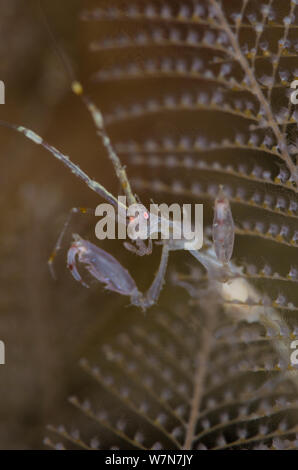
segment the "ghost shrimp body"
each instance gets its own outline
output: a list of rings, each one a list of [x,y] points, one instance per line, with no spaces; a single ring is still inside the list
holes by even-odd
[[[181,223],[180,218],[171,220],[167,215],[150,212],[143,206],[137,205],[137,213],[127,213],[129,221],[128,235],[133,244],[126,241],[124,245],[127,249],[140,256],[152,254],[152,240],[156,240],[160,233],[162,247],[160,263],[156,274],[149,288],[144,294],[139,291],[134,280],[130,274],[113,256],[90,242],[75,235],[74,241],[68,251],[67,264],[74,278],[84,286],[89,287],[87,283],[82,279],[77,267],[78,262],[84,266],[92,277],[102,283],[106,289],[130,297],[131,303],[145,310],[156,303],[163,287],[168,260],[169,251],[180,250],[186,250],[200,262],[213,277],[221,270],[223,264],[227,264],[232,254],[234,238],[234,227],[228,199],[223,194],[216,199],[215,206],[215,216],[213,230],[213,236],[217,260],[211,260],[206,254],[199,251],[203,242],[202,231],[189,229],[179,237],[175,236],[180,233]],[[106,131],[101,111],[89,97],[84,94],[82,85],[76,82],[73,85],[73,91],[80,96],[87,108],[93,120],[97,132],[113,166],[123,192],[129,203],[128,207],[117,198],[100,183],[94,180],[67,156],[28,128],[0,121],[0,125],[4,125],[15,130],[50,153],[99,196],[104,198],[108,203],[117,209],[119,214],[132,207],[136,206],[137,198],[133,193],[124,167],[114,149]],[[53,263],[62,245],[63,240],[73,214],[94,214],[91,209],[75,207],[70,210],[69,214],[48,261],[51,272],[55,279]],[[203,227],[200,221],[199,228]]]

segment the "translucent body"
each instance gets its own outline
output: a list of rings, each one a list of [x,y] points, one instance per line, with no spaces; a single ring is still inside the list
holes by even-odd
[[[163,284],[168,258],[168,245],[163,246],[161,259],[158,271],[148,291],[144,294],[138,290],[134,280],[126,269],[110,254],[88,241],[83,239],[77,235],[73,235],[75,240],[68,251],[67,260],[67,264],[74,278],[84,286],[89,287],[83,280],[77,268],[77,261],[84,265],[91,275],[93,277],[105,285],[106,289],[113,291],[126,296],[129,296],[132,304],[139,307],[144,311],[155,303],[159,297]]]

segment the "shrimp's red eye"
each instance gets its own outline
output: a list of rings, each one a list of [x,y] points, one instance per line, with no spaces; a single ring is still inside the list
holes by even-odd
[[[149,215],[148,212],[144,212],[144,217],[146,220],[149,219]]]

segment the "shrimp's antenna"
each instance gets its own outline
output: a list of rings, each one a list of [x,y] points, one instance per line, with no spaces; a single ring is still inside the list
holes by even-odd
[[[80,97],[88,110],[91,116],[95,126],[97,134],[101,139],[102,143],[108,154],[108,156],[112,163],[117,177],[119,180],[127,200],[129,206],[138,202],[133,192],[128,178],[126,172],[125,166],[123,166],[119,157],[112,146],[111,141],[105,128],[103,115],[101,111],[89,96],[85,95],[83,87],[80,81],[76,78],[72,67],[68,58],[61,47],[58,44],[55,36],[50,26],[41,2],[41,0],[39,0],[39,4],[43,20],[45,24],[50,37],[53,43],[56,54],[62,63],[68,76],[71,81],[71,88],[74,94]]]
[[[126,209],[126,206],[104,187],[99,183],[91,178],[77,165],[70,160],[68,156],[64,155],[63,153],[53,146],[49,144],[41,137],[30,129],[0,120],[0,126],[6,127],[14,130],[24,135],[28,139],[32,141],[36,144],[41,146],[53,155],[57,159],[65,165],[73,174],[84,182],[90,189],[98,194],[112,204],[118,209],[120,205],[124,209]]]

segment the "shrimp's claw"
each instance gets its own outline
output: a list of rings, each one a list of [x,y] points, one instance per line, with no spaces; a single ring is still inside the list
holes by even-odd
[[[84,287],[89,288],[89,285],[84,282],[81,277],[81,276],[78,271],[76,265],[76,256],[77,258],[77,255],[80,260],[81,248],[78,242],[74,242],[76,243],[73,243],[68,251],[67,258],[67,266],[68,268],[71,272],[74,278],[84,286]]]

